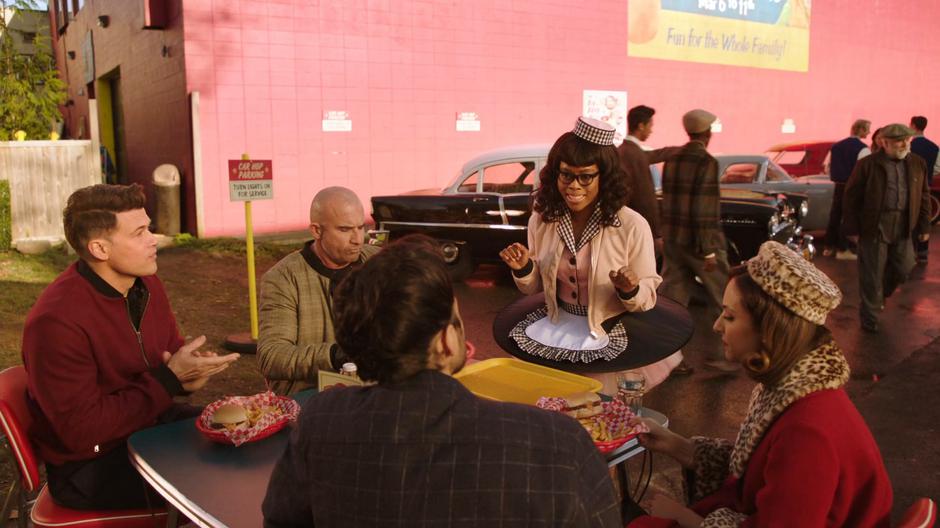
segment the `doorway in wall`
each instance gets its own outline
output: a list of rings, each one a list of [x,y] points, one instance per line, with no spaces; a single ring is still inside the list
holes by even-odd
[[[122,97],[120,68],[115,68],[97,80],[97,93],[101,144],[106,152],[102,152],[102,156],[107,155],[113,168],[113,174],[107,174],[108,183],[129,183],[128,175]],[[107,168],[107,161],[103,160],[103,165]]]

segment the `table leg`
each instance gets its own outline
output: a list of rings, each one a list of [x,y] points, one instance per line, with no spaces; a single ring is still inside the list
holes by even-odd
[[[179,517],[180,513],[178,509],[173,505],[168,502],[167,505],[167,521],[166,528],[177,528],[179,521]]]
[[[628,470],[626,466],[626,460],[616,466],[616,471],[621,493],[621,498],[631,498]]]

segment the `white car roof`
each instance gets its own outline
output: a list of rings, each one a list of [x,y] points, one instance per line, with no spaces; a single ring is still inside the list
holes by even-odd
[[[537,159],[546,157],[551,147],[551,144],[532,144],[511,146],[487,151],[476,156],[468,161],[462,166],[461,173],[464,174],[468,171],[481,165],[488,165],[502,160],[525,159]]]

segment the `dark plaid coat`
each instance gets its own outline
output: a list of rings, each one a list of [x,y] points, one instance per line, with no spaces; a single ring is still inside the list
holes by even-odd
[[[708,153],[703,143],[691,140],[675,156],[665,163],[663,173],[662,225],[661,229],[664,240],[682,245],[702,256],[725,249],[725,241],[720,222],[720,196],[718,168],[718,161]]]
[[[582,427],[570,417],[524,405],[480,400],[452,378],[436,371],[425,371],[399,384],[329,390],[311,398],[305,405],[285,453],[274,469],[263,506],[266,527],[345,527],[378,526],[384,527],[511,527],[622,527],[618,504],[606,464]]]

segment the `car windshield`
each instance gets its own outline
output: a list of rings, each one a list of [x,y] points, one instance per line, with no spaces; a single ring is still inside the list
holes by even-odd
[[[458,173],[458,185],[455,192],[467,193],[478,192],[478,190],[489,193],[510,194],[515,193],[530,193],[537,186],[538,174],[535,170],[537,165],[537,160],[512,161],[496,162],[482,167],[478,167],[472,172],[464,177],[463,181],[459,181],[460,175]],[[478,184],[482,173],[482,187]]]
[[[780,166],[773,162],[769,162],[768,165],[767,175],[766,177],[767,181],[778,182],[785,182],[793,180],[788,173]]]
[[[804,163],[807,157],[807,153],[803,150],[797,151],[790,151],[768,152],[767,154],[773,162],[785,165],[798,165]]]

